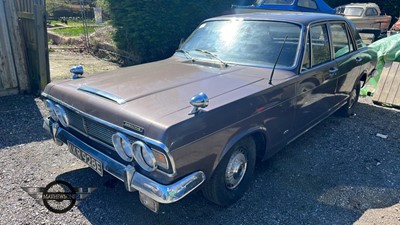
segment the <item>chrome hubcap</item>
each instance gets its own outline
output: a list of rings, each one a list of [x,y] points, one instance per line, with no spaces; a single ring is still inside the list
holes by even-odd
[[[226,187],[231,190],[236,188],[240,183],[244,177],[247,167],[247,159],[245,155],[242,150],[236,150],[232,155],[228,163],[225,174]]]

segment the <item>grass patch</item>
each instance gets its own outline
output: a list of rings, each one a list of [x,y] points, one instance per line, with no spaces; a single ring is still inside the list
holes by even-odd
[[[81,27],[72,27],[57,29],[53,29],[52,31],[62,36],[73,37],[75,37],[80,36],[84,34],[82,25]],[[94,32],[95,30],[95,28],[93,27],[88,27],[88,29],[87,29],[89,34]]]
[[[59,20],[54,20],[50,21],[51,22],[49,23],[53,25],[60,24],[67,26],[78,27],[82,27],[83,25],[82,21],[76,20],[68,20],[67,22],[68,24],[63,23]],[[88,20],[86,21],[88,26],[95,25],[99,25],[94,22],[95,21],[90,20]]]

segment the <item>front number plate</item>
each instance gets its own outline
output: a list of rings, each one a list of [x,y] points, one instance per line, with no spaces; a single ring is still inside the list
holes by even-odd
[[[103,166],[101,162],[92,156],[76,146],[70,142],[68,142],[68,148],[71,154],[72,154],[84,162],[101,176],[103,176]]]

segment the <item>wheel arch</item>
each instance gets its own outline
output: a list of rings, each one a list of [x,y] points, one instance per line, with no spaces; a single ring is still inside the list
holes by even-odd
[[[254,127],[246,129],[245,129],[238,132],[233,135],[228,141],[220,155],[217,159],[213,169],[213,172],[215,169],[230,149],[238,142],[244,138],[249,137],[250,137],[255,141],[256,147],[256,159],[259,160],[263,159],[264,155],[266,154],[267,148],[267,143],[269,143],[267,129],[264,127]]]
[[[361,87],[362,88],[366,85],[367,81],[367,79],[368,75],[367,77],[367,71],[362,71],[362,72],[359,76],[356,82],[358,81],[362,82]]]

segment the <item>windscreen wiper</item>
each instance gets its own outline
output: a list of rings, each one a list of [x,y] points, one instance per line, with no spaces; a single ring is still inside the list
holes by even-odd
[[[228,67],[228,64],[221,59],[215,54],[207,50],[201,49],[195,49],[195,51],[201,52],[205,54],[209,55],[221,62],[225,67]]]
[[[179,52],[184,54],[186,58],[192,61],[193,63],[195,61],[193,57],[191,56],[189,52],[183,49],[177,49],[176,52]]]

